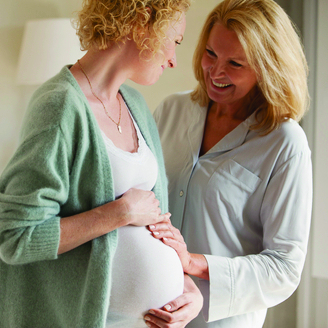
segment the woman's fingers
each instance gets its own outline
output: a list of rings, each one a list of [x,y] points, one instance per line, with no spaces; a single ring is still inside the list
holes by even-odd
[[[163,241],[163,243],[173,248],[180,254],[187,251],[187,247],[185,243],[183,242],[181,242],[175,239],[164,237],[162,241]]]
[[[158,310],[150,310],[150,313],[145,316],[145,321],[148,327],[170,328],[180,328],[185,327],[186,323],[182,321],[177,318],[178,316],[177,314],[169,313],[165,311],[156,309]]]
[[[162,214],[159,213],[158,218],[157,217],[156,222],[152,222],[154,223],[149,226],[148,227],[149,230],[151,229],[149,227],[152,226],[156,227],[159,224],[164,220],[162,219],[166,219],[168,216],[172,215],[170,213]],[[160,212],[160,209],[159,210]]]
[[[168,246],[169,246],[175,250],[180,259],[184,272],[189,272],[191,265],[191,254],[188,252],[186,244],[183,242],[178,241],[174,239],[168,238],[163,238],[162,242]]]
[[[162,242],[168,246],[172,247],[177,253],[180,259],[182,265],[185,272],[187,272],[190,267],[191,263],[191,256],[187,249],[186,242],[185,244],[184,239],[179,230],[172,226],[170,220],[168,220],[149,226],[148,228],[156,239],[162,240]]]
[[[145,317],[146,322],[149,327],[160,328],[182,328],[186,326],[189,322],[197,316],[201,309],[203,302],[203,298],[200,292],[194,283],[189,276],[185,275],[185,284],[184,293],[180,296],[174,300],[170,302],[162,309],[152,309]]]
[[[175,300],[168,305],[173,307],[169,310],[170,312],[159,309],[153,309],[149,311],[145,318],[146,322],[150,322],[156,327],[166,328],[183,327],[188,323],[189,313],[187,305],[189,302],[184,304],[182,303],[177,308],[175,304],[170,305],[177,300]]]
[[[156,224],[160,222],[170,222],[170,213],[168,213],[161,215],[160,203],[158,199],[156,199],[154,192],[150,191],[146,191],[132,188],[122,195],[123,207],[124,210],[122,214],[127,224],[138,226],[145,226],[152,225]]]
[[[152,233],[155,238],[159,239],[166,238],[170,238],[175,239],[181,242],[185,242],[179,230],[174,227],[171,223],[166,221],[163,221],[153,225],[149,225],[149,229]]]

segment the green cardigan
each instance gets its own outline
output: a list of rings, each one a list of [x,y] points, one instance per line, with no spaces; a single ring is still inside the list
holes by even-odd
[[[32,97],[23,125],[21,142],[15,154],[4,171],[0,179],[0,328],[48,328],[55,327],[80,328],[104,327],[110,298],[112,262],[117,243],[117,231],[111,232],[62,255],[57,255],[60,236],[60,218],[90,210],[114,199],[113,181],[110,164],[97,122],[82,91],[67,67],[64,67],[59,74],[40,87]],[[140,94],[132,88],[123,85],[120,91],[141,131],[148,145],[157,158],[160,172],[153,190],[160,201],[163,214],[168,211],[167,184],[160,142],[156,126],[144,100]]]

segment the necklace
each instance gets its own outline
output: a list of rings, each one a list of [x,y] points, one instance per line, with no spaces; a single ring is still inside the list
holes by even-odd
[[[119,119],[117,123],[113,120],[113,119],[109,114],[103,102],[94,92],[90,81],[79,60],[77,60],[78,63],[89,84],[90,88],[91,91],[94,97],[97,98],[102,105],[106,114],[111,121],[115,124],[116,124],[118,130],[121,135],[122,131],[120,124],[121,120],[121,111],[122,113],[121,103],[119,99],[118,94],[116,96],[119,103],[120,108],[119,115]]]

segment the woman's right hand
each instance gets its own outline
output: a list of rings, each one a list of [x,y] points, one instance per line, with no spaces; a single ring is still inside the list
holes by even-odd
[[[146,191],[138,189],[132,188],[122,195],[121,200],[125,206],[126,212],[124,215],[126,219],[128,224],[138,226],[145,226],[157,223],[162,221],[170,217],[170,213],[168,213],[161,215],[161,210],[159,206],[160,204],[155,195],[152,191]]]
[[[170,212],[162,215],[159,206],[159,202],[156,198],[154,193],[150,191],[145,191],[137,189],[129,189],[122,197],[115,201],[110,202],[86,212],[80,213],[70,217],[65,217],[60,220],[60,244],[58,250],[58,255],[71,250],[91,240],[101,236],[123,226],[128,225],[144,226],[153,225],[170,217]]]
[[[166,217],[163,221],[155,225],[150,225],[148,228],[156,239],[162,240],[162,242],[168,246],[172,247],[177,253],[180,259],[184,272],[192,275],[202,279],[209,280],[209,270],[207,261],[204,255],[201,254],[189,253],[187,246],[181,233],[178,229],[173,226],[169,218]]]
[[[189,273],[190,268],[192,265],[192,254],[188,252],[187,246],[182,235],[180,231],[172,225],[171,220],[166,218],[161,222],[155,225],[150,225],[148,229],[152,232],[154,238],[161,240],[165,244],[173,248],[177,253],[180,259],[184,272]]]
[[[157,328],[161,328],[165,327],[170,328],[181,328],[186,327],[186,325],[198,315],[203,305],[203,297],[201,293],[193,281],[189,276],[185,274],[184,277],[184,293],[174,300],[167,304],[161,309],[152,309],[146,314],[145,319],[146,323],[148,327]]]

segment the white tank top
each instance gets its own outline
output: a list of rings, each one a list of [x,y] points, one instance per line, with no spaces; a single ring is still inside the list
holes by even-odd
[[[184,278],[181,263],[175,251],[152,236],[146,227],[126,226],[118,229],[118,246],[113,260],[112,283],[109,311],[108,311],[106,327],[129,328],[147,328],[143,316],[152,308],[160,308],[183,293]],[[107,136],[102,132],[111,164],[114,180],[115,196],[119,197],[132,187],[150,191],[154,186],[157,178],[158,170],[157,162],[142,136],[136,124],[133,120],[137,132],[139,147],[137,153],[130,153],[117,148]]]

